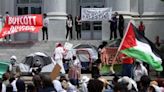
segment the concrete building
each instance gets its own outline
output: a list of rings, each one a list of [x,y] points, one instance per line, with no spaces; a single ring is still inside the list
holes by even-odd
[[[0,0],[0,15],[4,15],[7,10],[9,12],[11,16],[16,15],[30,14],[30,13],[34,14],[47,13],[50,20],[50,23],[48,27],[49,31],[48,32],[50,41],[61,40],[66,40],[65,37],[66,32],[65,25],[66,15],[71,13],[74,18],[76,15],[80,15],[81,8],[84,7],[112,7],[113,12],[117,11],[119,14],[123,14],[126,21],[125,25],[127,25],[128,21],[132,18],[136,21],[136,25],[138,26],[140,20],[142,19],[146,27],[145,33],[147,37],[153,41],[157,35],[161,37],[159,38],[164,40],[164,10],[164,3],[160,0]],[[85,40],[109,40],[110,31],[109,27],[110,23],[107,21],[100,22],[96,21],[94,22],[83,22],[82,29],[82,39]],[[35,41],[42,40],[42,34],[41,32],[36,34],[32,33],[17,33],[13,35],[12,36],[12,40],[16,41],[37,40]],[[76,31],[74,30],[73,29],[74,39],[76,39]],[[138,17],[142,15],[142,18]]]

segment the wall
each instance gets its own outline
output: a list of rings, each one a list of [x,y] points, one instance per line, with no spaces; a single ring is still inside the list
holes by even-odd
[[[144,0],[144,12],[164,12],[164,2],[163,2],[160,0]]]

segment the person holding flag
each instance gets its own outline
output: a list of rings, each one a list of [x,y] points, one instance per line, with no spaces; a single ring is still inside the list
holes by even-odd
[[[132,71],[133,73],[133,65],[134,59],[132,57],[128,57],[128,56],[124,54],[120,54],[119,57],[120,55],[120,59],[122,62],[122,76],[129,76],[127,77],[132,78],[133,74]]]
[[[136,59],[140,60],[150,65],[154,70],[159,71],[163,71],[162,61],[162,57],[159,51],[156,47],[154,43],[153,43],[147,38],[138,31],[138,30],[134,25],[132,21],[130,21],[128,25],[127,30],[119,47],[116,55],[114,59],[113,60],[111,68],[110,68],[113,73],[114,73],[113,67],[114,65],[114,63],[119,53],[120,52],[130,57],[132,57]]]

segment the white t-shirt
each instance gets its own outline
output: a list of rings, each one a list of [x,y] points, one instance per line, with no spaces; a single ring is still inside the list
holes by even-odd
[[[68,19],[70,20],[67,20],[67,25],[70,29],[73,25],[72,24],[72,20]]]
[[[13,91],[17,92],[17,88],[16,85],[17,77],[11,84],[13,87]]]
[[[81,88],[82,92],[88,92],[87,85],[88,84],[84,82],[83,84],[82,82]]]
[[[6,86],[3,82],[2,84],[2,88],[1,92],[6,92]]]
[[[63,89],[61,84],[59,80],[53,80],[53,83],[54,87],[57,91],[58,92],[65,92],[67,91]]]
[[[140,81],[140,78],[144,75],[148,75],[147,69],[142,65],[144,64],[140,64],[139,67],[141,68],[138,69],[135,65],[134,70],[134,80],[136,81]]]
[[[43,19],[43,25],[44,27],[48,27],[49,21],[49,19],[47,17]]]

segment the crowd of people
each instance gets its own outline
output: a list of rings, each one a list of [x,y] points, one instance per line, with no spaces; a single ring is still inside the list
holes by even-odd
[[[21,77],[21,73],[18,67],[17,60],[16,56],[11,56],[10,61],[11,61],[11,65],[9,67],[8,71],[2,75],[2,79],[0,79],[0,88],[1,92],[164,92],[163,83],[157,80],[151,80],[151,79],[147,70],[147,69],[140,60],[135,60],[134,64],[134,59],[124,56],[126,55],[121,56],[122,60],[120,61],[124,62],[122,66],[122,71],[123,69],[121,76],[119,76],[115,74],[113,75],[113,79],[108,81],[108,80],[103,77],[102,76],[100,72],[101,66],[102,66],[101,57],[101,51],[107,44],[107,42],[102,42],[102,44],[98,47],[99,49],[99,58],[95,61],[92,63],[91,72],[91,77],[83,75],[82,77],[81,72],[81,64],[76,55],[76,54],[69,55],[72,57],[63,59],[63,57],[65,57],[67,51],[63,46],[61,43],[56,43],[56,47],[54,51],[53,59],[61,66],[61,69],[60,74],[58,78],[54,79],[51,78],[50,75],[45,75],[39,72],[32,74],[32,82],[27,84],[25,82]],[[67,76],[64,68],[63,63],[67,62],[68,60],[69,62],[69,69],[68,74]],[[32,72],[36,70],[31,70],[31,72]],[[132,65],[134,66],[132,69]]]
[[[2,79],[0,81],[0,92],[164,92],[163,84],[160,83],[156,80],[151,80],[150,76],[149,75],[149,68],[145,67],[142,61],[136,60],[123,54],[119,56],[122,63],[122,72],[121,76],[114,75],[113,81],[109,81],[105,79],[101,76],[100,69],[101,69],[102,61],[107,63],[107,65],[109,60],[105,60],[107,59],[101,55],[105,52],[103,48],[107,46],[107,42],[103,42],[98,48],[98,59],[92,63],[91,72],[91,78],[90,78],[86,76],[81,76],[81,68],[82,68],[81,64],[76,55],[77,54],[73,54],[70,58],[63,58],[67,55],[67,50],[65,49],[61,43],[57,43],[54,51],[53,58],[56,63],[60,65],[61,68],[60,73],[60,78],[54,80],[53,81],[49,75],[44,75],[40,73],[41,69],[40,69],[37,64],[36,71],[34,67],[31,71],[32,73],[32,83],[28,84],[25,84],[25,80],[21,79],[21,74],[20,70],[17,66],[16,60],[17,60],[16,56],[12,56],[10,60],[11,60],[11,64],[9,67],[8,71],[2,75]],[[110,21],[110,29],[111,31],[110,40],[115,39],[117,39],[117,17],[118,13],[116,11],[115,13]],[[66,34],[66,38],[67,40],[70,33],[70,39],[73,39],[72,34],[73,20],[71,15],[67,16],[66,24],[66,28],[67,30]],[[44,14],[43,27],[43,40],[45,40],[45,36],[46,36],[46,40],[48,40],[48,27],[49,21],[46,14]],[[77,35],[77,39],[81,39],[81,27],[82,23],[79,16],[76,16],[75,20],[75,24]],[[119,17],[118,29],[120,34],[120,37],[123,38],[124,28],[124,20],[123,15],[120,14]],[[141,21],[139,27],[138,26],[139,32],[140,30],[143,35],[145,35],[145,27],[142,21]],[[69,62],[69,67],[68,76],[66,76],[66,71],[65,71],[63,63],[67,62],[68,60]],[[10,15],[5,15],[8,16]]]
[[[142,64],[143,63],[138,62],[135,67],[134,70],[134,78],[131,78],[127,76],[120,76],[114,75],[113,79],[110,81],[107,80],[99,75],[91,74],[94,75],[90,78],[87,76],[80,76],[82,77],[78,79],[80,80],[72,80],[70,76],[62,75],[59,76],[59,78],[52,80],[49,75],[40,74],[36,74],[32,76],[32,78],[31,83],[26,84],[19,74],[16,74],[14,77],[11,72],[7,72],[3,74],[2,78],[0,81],[0,88],[1,92],[164,92],[163,84],[162,83],[155,80],[151,80],[150,76],[148,76],[146,69]]]

